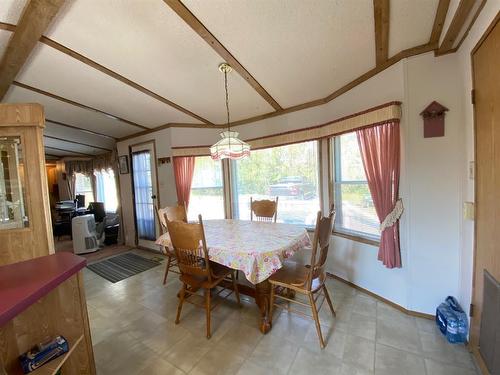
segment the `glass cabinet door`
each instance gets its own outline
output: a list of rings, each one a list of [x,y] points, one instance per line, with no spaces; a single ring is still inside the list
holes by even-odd
[[[0,137],[0,230],[24,228],[28,226],[28,221],[24,183],[24,166],[21,141],[20,137]]]

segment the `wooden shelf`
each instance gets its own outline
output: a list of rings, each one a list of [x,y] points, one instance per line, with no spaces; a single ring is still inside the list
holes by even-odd
[[[34,371],[29,373],[29,375],[52,375],[56,374],[58,370],[62,367],[68,358],[72,355],[75,350],[83,341],[84,336],[83,333],[80,337],[76,338],[67,338],[69,345],[69,350],[68,352],[45,364],[39,368]],[[16,374],[22,374],[24,373],[19,365],[19,370]]]

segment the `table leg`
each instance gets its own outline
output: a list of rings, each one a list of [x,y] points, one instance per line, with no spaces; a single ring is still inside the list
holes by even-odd
[[[270,306],[270,294],[271,286],[269,282],[266,280],[255,285],[255,289],[256,293],[255,296],[255,300],[259,308],[260,314],[260,320],[259,327],[262,333],[268,333],[271,329],[271,324],[269,320]]]

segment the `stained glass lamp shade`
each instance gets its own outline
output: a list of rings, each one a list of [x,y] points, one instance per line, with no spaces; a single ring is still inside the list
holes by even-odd
[[[234,159],[240,159],[250,155],[250,145],[243,141],[238,138],[238,132],[232,131],[225,131],[220,134],[223,139],[220,140],[210,148],[211,156],[213,160],[219,160],[227,158]]]

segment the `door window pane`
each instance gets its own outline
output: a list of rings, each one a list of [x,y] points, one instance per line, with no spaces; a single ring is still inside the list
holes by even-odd
[[[149,151],[143,151],[132,154],[133,177],[134,187],[135,207],[137,230],[138,239],[155,240],[155,231],[154,206],[152,197],[153,193],[151,171],[151,159]]]
[[[252,151],[250,157],[232,162],[233,204],[233,217],[245,220],[250,220],[250,196],[255,200],[264,199],[274,199],[279,196],[277,221],[294,224],[303,224],[307,226],[314,226],[317,213],[320,207],[318,176],[319,171],[318,154],[318,141],[312,141]]]
[[[212,160],[208,155],[201,157],[196,157],[188,211],[188,220],[197,222],[199,213],[203,219],[225,219],[224,207],[223,176],[221,162]]]
[[[349,133],[334,138],[334,157],[335,175],[334,188],[335,204],[337,212],[335,227],[335,231],[342,233],[360,236],[371,239],[378,240],[380,236],[379,223],[368,186],[364,169],[359,149],[357,138],[355,133]]]

